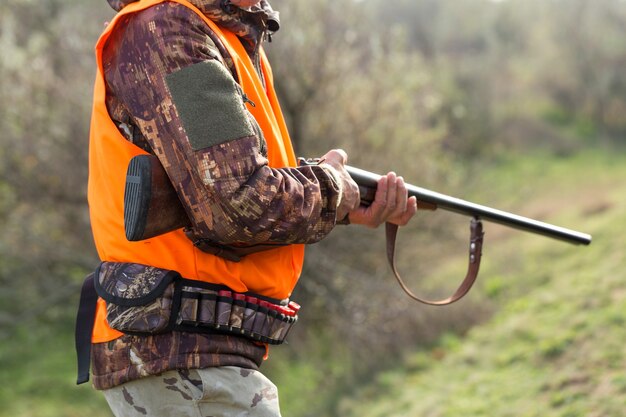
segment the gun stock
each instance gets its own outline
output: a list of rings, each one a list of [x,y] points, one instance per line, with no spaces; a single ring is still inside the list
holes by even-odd
[[[129,241],[140,241],[170,232],[190,225],[189,219],[165,170],[156,156],[146,154],[136,156],[131,159],[127,171],[124,200],[124,220],[126,236]]]

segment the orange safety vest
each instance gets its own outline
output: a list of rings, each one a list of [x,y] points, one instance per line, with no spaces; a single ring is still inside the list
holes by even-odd
[[[197,249],[185,235],[182,229],[140,242],[129,242],[125,236],[123,213],[123,201],[127,166],[131,158],[145,152],[125,139],[109,116],[105,101],[106,91],[102,61],[102,53],[107,40],[116,27],[122,16],[137,12],[166,1],[172,1],[184,5],[198,14],[223,42],[234,62],[240,85],[245,93],[257,106],[248,108],[259,123],[268,146],[269,166],[276,168],[296,165],[296,160],[283,117],[273,86],[273,78],[267,58],[261,49],[261,66],[266,83],[264,88],[251,60],[237,36],[228,30],[220,28],[187,0],[141,0],[127,6],[119,12],[106,28],[96,45],[97,71],[90,133],[88,198],[93,236],[99,256],[102,261],[138,263],[177,271],[186,278],[226,285],[236,292],[252,292],[278,299],[289,297],[301,273],[304,254],[304,245],[290,245],[249,255],[237,263],[205,253]],[[121,337],[121,333],[110,328],[106,321],[106,308],[104,300],[99,298],[92,337],[92,343],[106,342]]]

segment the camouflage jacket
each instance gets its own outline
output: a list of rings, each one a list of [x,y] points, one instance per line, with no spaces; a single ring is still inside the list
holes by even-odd
[[[195,236],[223,244],[296,243],[313,243],[325,237],[334,227],[339,193],[337,182],[330,169],[289,168],[273,169],[267,165],[265,140],[252,126],[257,126],[250,114],[236,114],[227,110],[236,106],[228,100],[242,100],[236,85],[224,85],[220,79],[214,82],[219,92],[212,95],[207,91],[210,103],[183,103],[186,97],[183,89],[197,81],[197,88],[202,88],[203,79],[216,77],[216,68],[203,69],[203,63],[220,61],[234,74],[234,68],[221,41],[195,13],[180,4],[166,2],[127,17],[122,30],[117,30],[109,39],[103,53],[104,74],[107,85],[107,107],[113,119],[130,140],[158,156],[188,209]],[[259,47],[270,29],[278,30],[278,16],[265,0],[251,10],[241,10],[222,0],[191,0],[194,4],[213,21],[238,35],[255,63],[259,63]],[[134,0],[108,0],[117,10]],[[208,130],[203,123],[208,117],[217,123]],[[211,109],[205,113],[194,111],[198,107]]]
[[[266,242],[293,243],[312,243],[326,236],[334,227],[339,190],[333,173],[330,169],[268,168],[265,142],[259,129],[250,129],[255,123],[250,114],[218,116],[232,124],[241,123],[241,128],[223,125],[224,131],[209,139],[192,135],[194,121],[181,112],[180,100],[166,77],[206,62],[219,62],[231,75],[235,73],[225,48],[208,26],[192,11],[177,3],[165,2],[129,16],[111,36],[103,52],[104,75],[107,88],[107,107],[112,118],[128,140],[159,157],[191,216],[194,235],[224,244],[238,243],[251,244]],[[259,368],[266,348],[249,340],[233,336],[174,332],[147,337],[126,335],[110,342],[93,345],[93,381],[96,389],[106,389],[140,377],[174,369],[232,365],[248,368]],[[265,0],[249,10],[239,9],[222,0],[189,0],[217,24],[237,34],[254,62],[259,63],[259,48],[267,33],[278,29],[278,16]],[[220,99],[240,98],[241,92],[232,83],[218,85],[226,94]],[[118,11],[133,0],[107,0]],[[218,101],[214,108],[229,108]],[[220,180],[207,182],[206,178]]]

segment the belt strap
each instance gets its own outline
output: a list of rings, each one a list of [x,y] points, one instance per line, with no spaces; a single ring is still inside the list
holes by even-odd
[[[91,354],[91,342],[98,295],[97,297],[94,285],[94,273],[87,276],[82,286],[75,330],[75,344],[77,355],[78,375],[77,384],[81,384],[89,381]]]
[[[469,264],[466,276],[453,295],[443,300],[433,301],[424,299],[417,296],[410,290],[401,277],[397,269],[395,262],[395,248],[398,226],[390,223],[386,223],[387,257],[396,279],[401,287],[409,297],[424,304],[438,306],[448,305],[457,301],[466,295],[473,285],[477,277],[479,270],[482,253],[482,247],[484,234],[481,221],[476,218],[471,220],[470,229]]]

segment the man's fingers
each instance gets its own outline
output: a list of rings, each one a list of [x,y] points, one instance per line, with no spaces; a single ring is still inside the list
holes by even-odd
[[[397,177],[396,182],[397,187],[396,196],[396,211],[399,213],[404,213],[407,209],[408,194],[407,191],[406,186],[404,182],[403,177]]]
[[[408,197],[406,185],[402,177],[398,177],[395,173],[391,172],[379,179],[374,200],[368,208],[361,207],[350,214],[350,218],[353,223],[365,225],[371,227],[376,227],[385,222],[389,222],[405,226],[417,211],[417,202],[415,197]]]
[[[386,204],[388,196],[387,191],[388,193],[388,179],[386,176],[381,178],[378,182],[376,191],[375,196],[374,203],[384,208]]]
[[[383,220],[385,215],[386,207],[389,196],[388,195],[388,177],[382,177],[378,183],[374,201],[372,203],[367,209],[367,214],[370,219],[371,226],[375,227],[380,224]]]
[[[417,202],[416,197],[412,196],[407,200],[407,204],[406,209],[397,219],[390,219],[390,222],[402,226],[406,225],[417,212]]]
[[[385,216],[388,217],[393,214],[397,206],[397,175],[393,172],[391,172],[386,175],[387,181],[387,197],[385,206],[386,206],[385,212]]]

